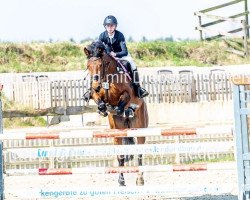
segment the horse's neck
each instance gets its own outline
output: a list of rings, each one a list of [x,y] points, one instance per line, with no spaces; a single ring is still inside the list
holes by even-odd
[[[113,74],[118,73],[117,68],[117,61],[113,58],[110,56],[106,54],[105,54],[103,58],[104,60],[104,62],[106,62],[108,66],[104,66],[109,68],[107,70],[107,71],[109,74]]]

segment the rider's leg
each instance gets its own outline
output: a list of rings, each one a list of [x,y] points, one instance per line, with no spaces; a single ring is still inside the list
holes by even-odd
[[[135,89],[136,94],[139,98],[143,98],[149,95],[149,93],[144,89],[140,86],[139,75],[137,69],[135,70],[133,70],[133,85]]]
[[[139,98],[142,98],[147,96],[150,94],[147,91],[140,86],[139,75],[137,68],[131,56],[127,56],[126,58],[130,63],[131,70],[133,79],[133,84],[136,94]]]

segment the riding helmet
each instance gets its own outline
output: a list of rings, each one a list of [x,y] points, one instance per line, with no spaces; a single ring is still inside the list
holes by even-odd
[[[113,24],[117,25],[118,23],[116,17],[115,17],[111,15],[107,16],[104,20],[104,21],[103,25],[105,26],[109,24]]]

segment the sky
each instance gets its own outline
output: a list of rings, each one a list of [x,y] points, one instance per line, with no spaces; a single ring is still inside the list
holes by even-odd
[[[124,33],[126,40],[130,37],[138,41],[144,36],[148,39],[152,39],[163,38],[172,36],[176,39],[179,38],[186,39],[184,38],[199,39],[199,32],[194,29],[198,24],[198,19],[193,13],[200,10],[226,2],[231,0],[106,0],[108,1],[100,0],[0,0],[0,41],[16,41],[20,42],[39,41],[39,40],[48,41],[51,39],[54,41],[63,41],[72,38],[76,41],[80,41],[87,38],[97,38],[102,31],[104,31],[103,22],[104,18],[108,15],[113,15],[117,17],[118,21],[118,30]],[[217,12],[211,13],[225,16],[229,16],[243,11],[243,2],[227,9],[222,9]],[[237,24],[228,24],[223,27],[237,28]]]

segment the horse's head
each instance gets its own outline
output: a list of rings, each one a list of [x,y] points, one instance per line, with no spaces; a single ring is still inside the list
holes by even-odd
[[[92,57],[102,57],[105,51],[105,47],[103,43],[100,41],[95,41],[97,42],[92,42],[91,44],[84,48],[84,51],[88,59]]]
[[[92,79],[92,88],[96,91],[98,92],[100,89],[100,82],[103,75],[104,77],[104,71],[103,60],[102,58],[105,52],[105,47],[102,43],[98,41],[99,42],[94,42],[83,49],[88,59],[87,65],[87,69],[88,69]]]

